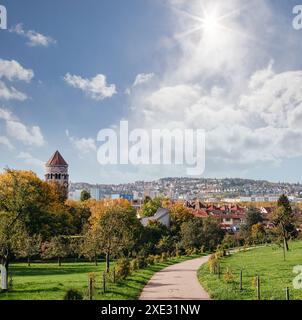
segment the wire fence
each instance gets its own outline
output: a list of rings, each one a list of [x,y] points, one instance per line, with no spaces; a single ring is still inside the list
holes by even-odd
[[[217,287],[211,290],[213,295],[225,299],[241,299],[264,300],[291,300],[293,293],[293,289],[288,285],[291,279],[283,279],[282,283],[287,284],[282,288],[274,288],[272,283],[280,283],[280,277],[276,276],[265,277],[259,273],[257,274],[245,269],[233,268],[227,266],[223,266],[218,262],[211,271],[212,274],[216,276],[219,281]],[[272,284],[270,289],[270,285]]]
[[[92,273],[88,274],[88,283],[87,288],[85,292],[85,299],[90,300],[94,300],[97,296],[102,295],[104,295],[108,293],[114,293],[117,291],[118,281],[116,274],[115,268],[113,268],[110,272],[94,273]]]

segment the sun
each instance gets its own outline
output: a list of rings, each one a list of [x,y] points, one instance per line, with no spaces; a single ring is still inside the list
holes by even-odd
[[[197,15],[181,10],[175,10],[180,14],[185,16],[193,22],[187,30],[175,36],[178,38],[186,37],[198,33],[206,37],[209,41],[213,41],[218,38],[219,33],[224,32],[234,33],[236,31],[230,25],[230,20],[240,14],[245,8],[245,7],[238,8],[232,11],[226,12],[222,11],[222,8],[215,6],[211,6],[206,8],[202,8],[201,12]]]
[[[219,17],[214,14],[207,14],[203,19],[202,17],[201,28],[205,33],[209,33],[212,34],[216,33],[221,26],[219,22]]]

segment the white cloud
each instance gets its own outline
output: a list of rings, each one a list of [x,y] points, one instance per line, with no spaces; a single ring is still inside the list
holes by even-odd
[[[44,168],[45,164],[44,162],[34,157],[29,153],[25,152],[20,152],[17,158],[22,159],[26,162],[25,163],[31,166],[34,166]]]
[[[97,149],[95,140],[91,138],[77,138],[70,136],[69,132],[70,131],[66,130],[66,135],[72,144],[79,153],[81,155],[87,154],[91,152],[96,152]]]
[[[52,44],[55,44],[56,42],[57,41],[52,38],[44,35],[35,31],[31,30],[24,30],[23,24],[19,23],[14,27],[10,29],[10,32],[15,33],[28,39],[27,45],[32,47],[39,46],[47,47]]]
[[[23,101],[27,99],[27,95],[19,91],[12,86],[8,87],[1,79],[5,79],[9,81],[13,81],[18,80],[28,82],[30,82],[34,75],[34,72],[30,69],[26,69],[20,65],[17,61],[13,60],[6,60],[0,59],[0,100],[14,100]]]
[[[13,150],[14,148],[14,147],[11,143],[8,138],[4,136],[0,136],[0,145],[3,145],[7,147],[8,149]]]
[[[0,107],[0,119],[5,120],[7,133],[9,136],[27,145],[36,146],[42,146],[46,143],[39,127],[37,126],[28,127],[20,121],[9,111]]]
[[[106,75],[99,74],[92,78],[91,79],[83,78],[77,75],[72,75],[68,72],[63,79],[71,86],[75,88],[79,89],[87,94],[91,98],[97,101],[112,97],[113,95],[117,93],[115,84],[107,85]]]
[[[19,91],[13,87],[7,87],[7,86],[4,82],[0,81],[0,99],[3,100],[14,100],[23,101],[27,99],[27,95]]]
[[[0,78],[5,78],[9,80],[9,81],[20,80],[28,82],[32,81],[31,80],[34,76],[34,71],[30,69],[26,69],[20,65],[17,61],[13,60],[6,60],[0,59]]]
[[[142,73],[137,75],[133,84],[133,87],[144,84],[145,83],[151,80],[155,75],[154,73],[150,73],[146,74],[147,73]]]

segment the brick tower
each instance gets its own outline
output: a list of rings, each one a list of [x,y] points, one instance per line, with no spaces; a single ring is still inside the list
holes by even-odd
[[[46,164],[45,169],[45,180],[48,182],[55,182],[57,183],[65,189],[67,195],[68,191],[69,181],[68,169],[68,165],[62,156],[59,152],[60,151],[56,151],[49,160]]]

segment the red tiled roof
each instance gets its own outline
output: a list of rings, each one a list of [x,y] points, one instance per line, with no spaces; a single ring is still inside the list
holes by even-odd
[[[62,156],[59,152],[60,151],[56,151],[48,161],[46,165],[47,166],[66,166],[68,165]]]

